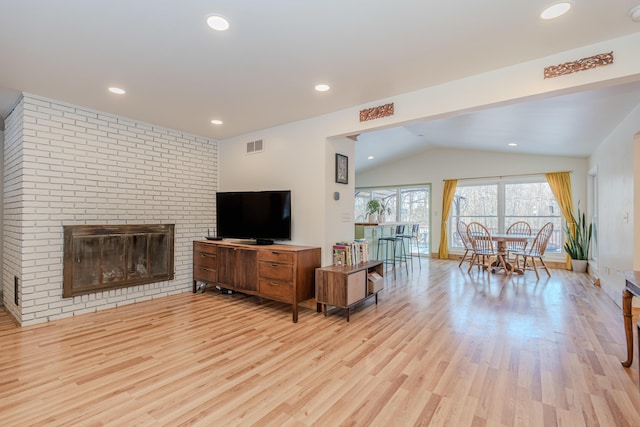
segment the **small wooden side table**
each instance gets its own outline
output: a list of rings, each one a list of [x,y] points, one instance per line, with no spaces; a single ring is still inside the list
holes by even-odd
[[[315,276],[317,311],[320,312],[322,306],[325,316],[327,316],[327,305],[343,308],[346,310],[346,317],[348,322],[350,319],[350,307],[371,297],[375,297],[376,305],[378,301],[378,292],[382,289],[371,289],[368,285],[368,275],[374,272],[383,277],[383,265],[382,261],[370,261],[355,265],[347,266],[333,266],[318,268],[315,271]]]

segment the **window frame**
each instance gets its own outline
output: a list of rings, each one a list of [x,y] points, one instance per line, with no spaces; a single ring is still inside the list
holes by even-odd
[[[529,176],[504,178],[473,180],[459,180],[457,187],[464,187],[497,185],[497,232],[502,233],[506,232],[506,220],[507,216],[505,211],[506,205],[506,199],[505,188],[507,185],[520,184],[533,184],[548,183],[544,175],[527,175]],[[456,225],[453,221],[454,215],[451,211],[448,219],[449,233],[451,237],[456,231]],[[453,240],[450,236],[448,243],[448,248],[451,253],[464,252],[463,248],[457,246],[453,246]],[[566,222],[561,212],[554,216],[560,219],[560,230],[553,230],[563,235],[563,232]],[[559,252],[546,252],[550,258],[564,259],[564,251],[561,247]]]
[[[432,249],[432,229],[433,222],[432,217],[433,213],[432,197],[433,193],[432,184],[428,183],[413,184],[388,186],[364,187],[355,187],[355,198],[358,199],[358,193],[369,193],[368,201],[375,197],[376,192],[384,191],[395,190],[395,204],[394,202],[395,211],[390,216],[395,220],[382,222],[381,224],[387,222],[391,224],[395,222],[411,222],[401,220],[402,216],[402,206],[401,199],[403,190],[411,189],[428,191],[427,204],[427,212],[425,217],[427,224],[421,223],[422,227],[421,234],[425,234],[424,241],[429,253]],[[358,203],[354,209],[354,217],[356,223],[362,222],[366,222],[366,218],[363,214],[359,215],[355,212]]]

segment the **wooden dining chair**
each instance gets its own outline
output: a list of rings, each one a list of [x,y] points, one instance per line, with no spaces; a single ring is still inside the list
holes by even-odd
[[[531,226],[525,221],[517,221],[510,225],[506,231],[506,234],[531,235],[532,231]],[[507,257],[508,259],[513,251],[521,252],[525,251],[528,244],[528,241],[507,241]]]
[[[463,263],[471,251],[471,255],[469,255],[469,263],[473,256],[473,249],[467,233],[467,225],[464,221],[459,220],[456,225],[458,235],[464,247],[465,251],[459,263],[459,268]]]
[[[537,259],[540,263],[540,267],[545,269],[549,277],[551,277],[550,271],[544,261],[543,257],[548,243],[553,232],[553,223],[548,222],[538,232],[530,248],[523,251],[514,251],[513,254],[515,257],[514,263],[516,267],[511,269],[510,274],[511,275],[514,269],[519,268],[519,259],[522,258],[523,262],[522,270],[534,270],[538,280],[540,279],[536,263]],[[531,263],[530,267],[528,264],[529,260]]]
[[[502,255],[496,251],[490,232],[483,224],[476,222],[471,222],[467,228],[467,234],[473,249],[473,254],[468,272],[468,274],[477,262],[482,268],[486,268],[489,278],[491,274],[492,263],[499,262],[501,266],[506,266],[506,263]]]

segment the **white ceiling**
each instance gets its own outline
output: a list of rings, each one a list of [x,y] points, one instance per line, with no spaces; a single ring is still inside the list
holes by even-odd
[[[502,151],[511,153],[587,157],[640,102],[640,82],[630,83],[544,99],[537,99],[414,124],[376,131],[359,135],[355,151],[356,171],[363,171],[387,162],[409,156],[416,152],[436,147],[462,149]],[[517,147],[509,147],[508,143],[516,143]]]
[[[23,91],[218,140],[351,107],[639,31],[640,24],[632,22],[626,13],[638,0],[573,0],[574,8],[566,15],[554,21],[543,21],[538,18],[541,9],[555,0],[504,1],[504,0],[0,0],[0,115],[6,116]],[[547,126],[548,139],[532,141],[531,115],[548,124],[550,119],[543,114],[549,107],[542,101],[409,126],[394,131],[419,139],[420,144],[450,145],[461,142],[477,148],[499,149],[508,138],[520,143],[533,141],[537,151],[547,147],[549,153],[566,153],[567,141],[584,141],[585,154],[593,140],[584,136],[608,133],[607,128],[586,127],[602,120],[603,113],[615,108],[621,111],[634,101],[621,94],[626,107],[618,107],[607,90],[603,93],[608,100],[581,114],[595,114],[599,119],[584,122],[584,116]],[[230,19],[230,31],[219,33],[206,27],[205,17],[218,12]],[[118,98],[105,88],[115,85],[127,89],[127,94]],[[329,83],[333,89],[323,94],[312,90],[316,83]],[[582,104],[592,102],[574,94],[572,102]],[[551,144],[552,137],[565,136],[561,145]],[[225,122],[220,126],[211,125],[209,120],[219,118]]]

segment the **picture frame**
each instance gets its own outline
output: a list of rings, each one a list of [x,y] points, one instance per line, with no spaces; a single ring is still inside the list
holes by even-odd
[[[348,156],[336,153],[335,158],[335,183],[348,184]]]

